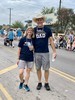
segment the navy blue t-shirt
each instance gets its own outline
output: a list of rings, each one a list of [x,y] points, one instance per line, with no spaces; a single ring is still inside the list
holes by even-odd
[[[29,61],[29,62],[33,61],[33,51],[30,51],[28,45],[33,45],[33,43],[32,39],[29,39],[25,37],[21,38],[21,39],[18,45],[19,48],[20,46],[21,50],[19,59],[22,60]]]
[[[34,30],[35,35],[34,42],[34,48],[36,53],[45,53],[49,52],[48,45],[48,41],[49,37],[52,37],[52,33],[50,29],[46,26],[45,26],[42,28],[35,27]]]

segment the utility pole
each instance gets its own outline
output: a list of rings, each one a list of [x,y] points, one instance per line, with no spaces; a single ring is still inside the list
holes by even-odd
[[[8,8],[9,10],[9,24],[11,27],[11,12],[12,8]]]
[[[59,2],[59,11],[60,13],[61,5],[61,0]]]
[[[61,0],[59,0],[59,25],[63,24],[61,22],[60,16],[61,4]],[[61,29],[62,31],[62,26],[59,26]]]

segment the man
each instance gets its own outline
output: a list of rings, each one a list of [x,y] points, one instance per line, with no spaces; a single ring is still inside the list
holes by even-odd
[[[41,15],[37,15],[39,16],[33,18],[33,20],[37,25],[34,29],[35,36],[34,41],[34,47],[35,51],[34,49],[35,55],[35,63],[37,71],[38,81],[37,90],[40,90],[42,87],[42,82],[41,81],[42,75],[41,66],[43,68],[44,72],[45,84],[44,85],[45,89],[49,91],[50,89],[49,82],[48,84],[49,73],[50,63],[49,56],[48,41],[48,39],[50,43],[53,51],[53,55],[55,59],[56,57],[56,51],[53,40],[52,35],[52,34],[51,30],[47,27],[42,24],[45,22],[45,17]]]
[[[73,31],[71,31],[69,35],[70,43],[71,48],[70,48],[72,51],[72,47],[74,36]]]
[[[20,28],[18,28],[17,33],[17,37],[19,41],[22,37],[22,32]]]
[[[9,43],[11,47],[13,46],[14,49],[14,45],[12,45],[13,40],[14,40],[14,35],[12,27],[8,33]]]

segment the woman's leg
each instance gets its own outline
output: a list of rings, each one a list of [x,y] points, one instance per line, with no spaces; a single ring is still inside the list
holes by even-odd
[[[26,73],[25,80],[25,84],[29,84],[28,83],[30,77],[30,74],[31,68],[26,68]]]
[[[24,80],[23,77],[24,69],[20,69],[19,72],[19,76],[20,80],[19,89],[22,89],[23,87]]]
[[[26,71],[25,82],[24,87],[26,91],[30,91],[30,89],[28,85],[28,81],[29,81],[31,68],[27,68]]]
[[[24,78],[23,80],[24,76],[24,72],[25,66],[25,61],[23,60],[19,60],[18,66],[19,68],[19,77],[21,82],[23,82]]]
[[[19,77],[21,82],[23,82],[24,74],[23,76],[24,70],[25,69],[20,69],[19,72]]]

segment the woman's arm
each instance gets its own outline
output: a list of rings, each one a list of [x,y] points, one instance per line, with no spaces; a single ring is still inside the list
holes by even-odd
[[[17,64],[18,66],[20,54],[21,50],[20,46],[18,49],[18,59]]]

